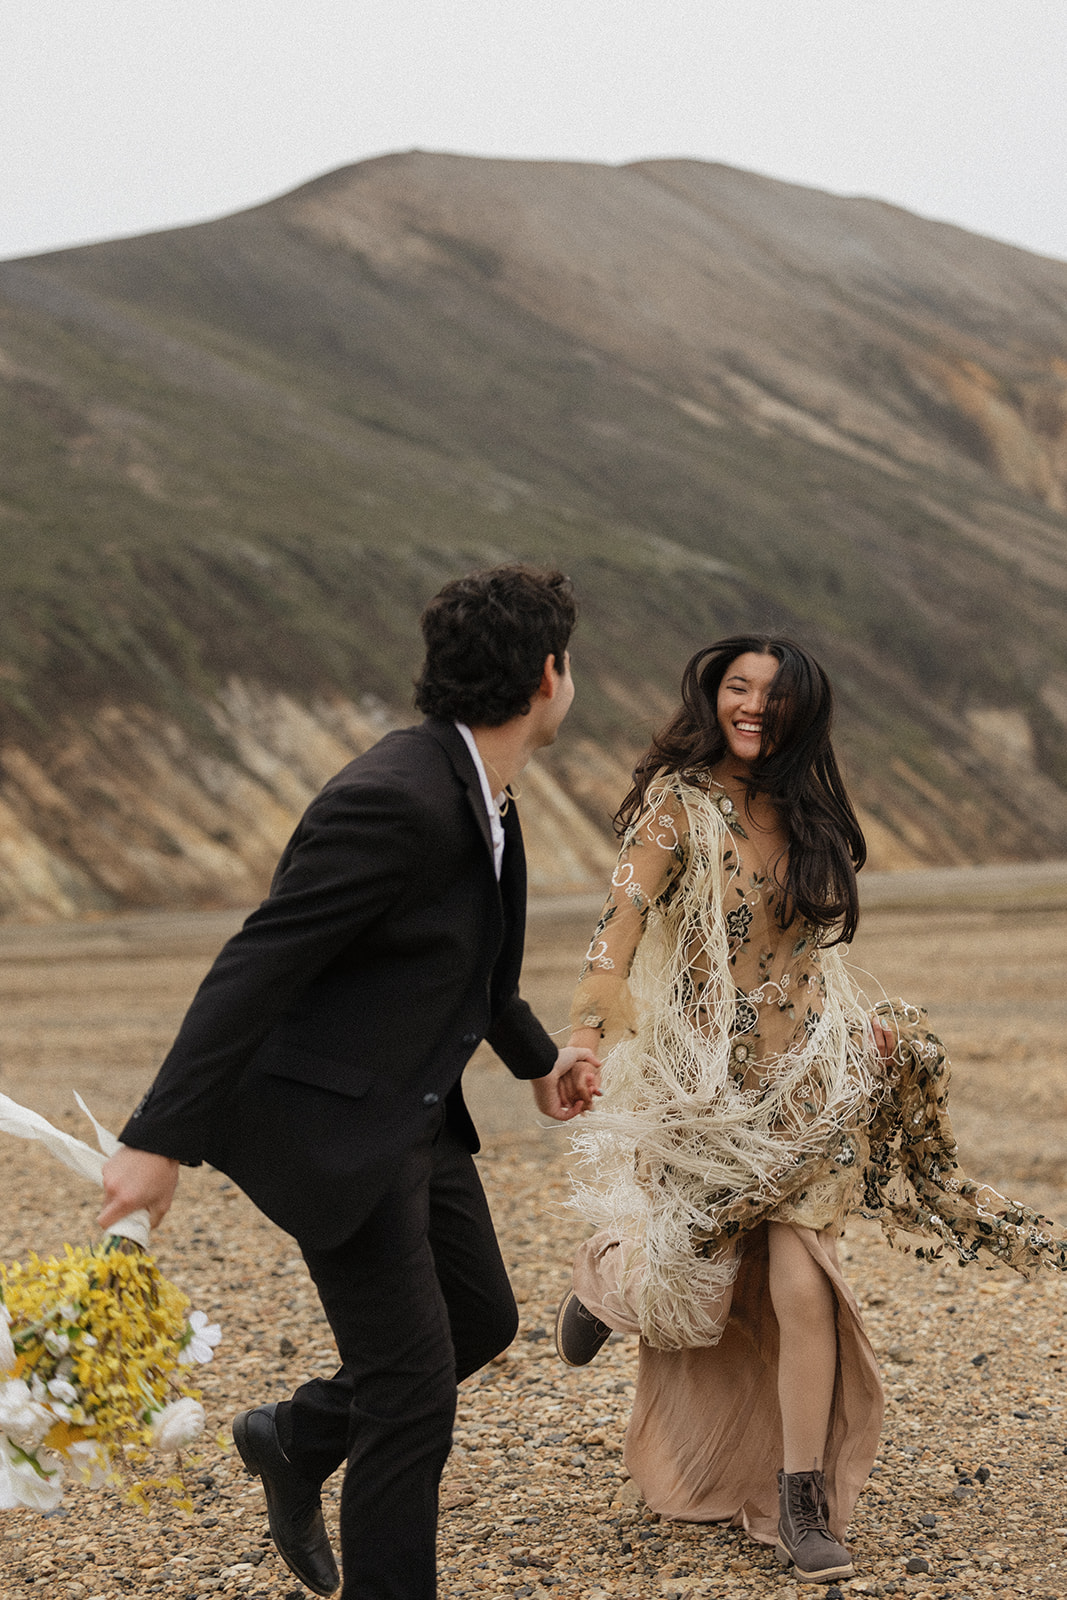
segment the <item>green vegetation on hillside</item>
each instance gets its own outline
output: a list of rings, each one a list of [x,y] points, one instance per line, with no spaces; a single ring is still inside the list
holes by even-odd
[[[582,683],[572,726],[628,757],[669,702],[688,653],[722,632],[759,627],[798,634],[826,660],[841,690],[842,735],[864,803],[892,831],[926,786],[945,797],[944,829],[982,781],[986,853],[1067,852],[1065,729],[1048,714],[1049,686],[1067,680],[1067,526],[1062,515],[993,474],[978,424],[922,388],[912,347],[973,360],[974,316],[964,305],[954,328],[950,295],[936,308],[906,287],[856,281],[829,258],[823,278],[795,276],[767,255],[765,305],[749,286],[752,354],[745,354],[736,310],[716,366],[702,325],[691,348],[671,306],[630,313],[606,282],[602,324],[577,335],[574,311],[533,310],[521,271],[479,221],[465,236],[388,201],[407,169],[371,165],[331,180],[341,220],[373,187],[386,216],[380,255],[316,233],[295,196],[220,223],[0,266],[0,544],[6,602],[0,621],[0,727],[3,737],[44,751],[57,726],[108,702],[157,706],[207,748],[222,738],[206,707],[231,676],[301,695],[373,695],[403,714],[418,656],[414,618],[449,574],[509,557],[560,563],[576,578],[584,613],[574,652]],[[988,707],[1015,714],[1032,731],[1034,772],[990,771],[967,717]],[[767,354],[773,328],[788,327],[789,282],[797,292],[796,330],[776,367]],[[647,354],[627,318],[662,317],[662,344]],[[855,397],[855,418],[818,400],[820,385]],[[829,335],[820,369],[811,304],[817,294]],[[1031,338],[1022,322],[1004,340]]]

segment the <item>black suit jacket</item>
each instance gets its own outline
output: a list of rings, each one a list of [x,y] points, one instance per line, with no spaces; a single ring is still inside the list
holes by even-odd
[[[484,1037],[518,1078],[541,1077],[554,1066],[557,1048],[518,994],[525,915],[525,860],[517,814],[508,809],[501,882],[496,881],[488,822],[476,768],[455,726],[430,718],[420,726],[389,734],[330,781],[307,810],[281,858],[268,898],[222,950],[201,986],[153,1085],[121,1134],[124,1143],[192,1163],[206,1159],[233,1177],[265,1213],[301,1240],[326,1249],[348,1237],[398,1157],[441,1116],[441,1105],[473,1150],[478,1142],[459,1087],[463,1067]]]

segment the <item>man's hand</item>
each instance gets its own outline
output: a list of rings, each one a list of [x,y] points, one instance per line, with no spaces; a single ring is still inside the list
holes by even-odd
[[[98,1226],[104,1229],[138,1209],[147,1210],[151,1226],[155,1228],[170,1208],[179,1177],[180,1165],[178,1161],[157,1154],[123,1146],[104,1165],[102,1172],[105,1203],[97,1219]]]
[[[601,1062],[591,1049],[580,1047],[567,1047],[559,1051],[556,1064],[552,1071],[544,1077],[531,1081],[536,1104],[541,1113],[559,1121],[569,1120],[590,1110],[594,1099],[601,1094],[600,1083]]]

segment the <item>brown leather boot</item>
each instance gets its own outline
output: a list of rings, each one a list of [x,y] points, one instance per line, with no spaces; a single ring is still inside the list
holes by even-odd
[[[783,1565],[793,1565],[797,1582],[828,1583],[853,1576],[853,1567],[849,1551],[834,1539],[828,1528],[828,1509],[824,1475],[820,1470],[789,1474],[781,1470],[778,1474],[780,1516],[775,1558]]]
[[[612,1329],[594,1316],[581,1302],[572,1288],[565,1296],[558,1309],[555,1327],[555,1338],[557,1353],[562,1361],[573,1368],[590,1363],[611,1336]]]

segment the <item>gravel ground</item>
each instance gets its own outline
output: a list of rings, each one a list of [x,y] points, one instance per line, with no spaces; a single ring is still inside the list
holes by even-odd
[[[471,1099],[486,1142],[481,1165],[523,1317],[516,1345],[462,1388],[454,1451],[444,1481],[440,1546],[441,1596],[499,1600],[644,1600],[648,1597],[796,1596],[768,1551],[723,1528],[660,1522],[640,1504],[620,1459],[637,1355],[633,1340],[614,1339],[590,1368],[572,1373],[553,1357],[550,1326],[582,1225],[564,1209],[569,1155],[565,1133],[533,1124],[526,1091],[485,1055],[469,1071]],[[845,1595],[1067,1596],[1067,1335],[1062,1282],[924,1264],[888,1251],[873,1223],[852,1222],[842,1252],[885,1376],[889,1404],[878,1462],[849,1532],[858,1571]],[[332,1342],[292,1241],[265,1221],[219,1173],[186,1172],[177,1206],[157,1239],[161,1268],[225,1329],[215,1363],[199,1370],[212,1438],[188,1468],[194,1512],[159,1504],[145,1517],[112,1492],[71,1491],[56,1514],[0,1513],[0,1592],[6,1600],[116,1600],[120,1595],[294,1600],[307,1594],[272,1552],[258,1484],[246,1478],[228,1437],[229,1416],[244,1405],[283,1396],[301,1379],[331,1367]],[[934,1022],[954,1043],[957,1128],[970,1170],[1067,1220],[1062,1161],[1067,1109],[1061,1046],[1067,994],[1067,907],[1060,901],[1028,909],[872,911],[857,956],[895,992],[928,999]],[[92,928],[0,930],[0,1089],[79,1132],[69,1093],[78,1087],[101,1120],[117,1126],[149,1076],[229,918],[129,919]],[[5,1139],[0,1254],[6,1260],[92,1238],[95,1198],[41,1152]],[[557,907],[533,920],[526,989],[551,1026],[560,1023],[588,915],[566,916]],[[327,1520],[336,1516],[336,1480],[327,1489]]]

